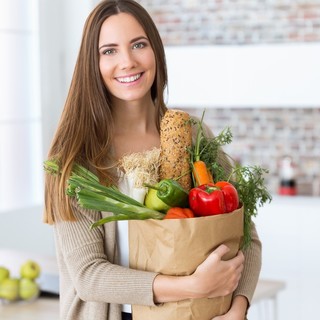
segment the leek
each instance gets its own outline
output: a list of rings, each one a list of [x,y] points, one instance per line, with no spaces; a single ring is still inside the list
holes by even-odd
[[[148,208],[138,201],[126,195],[114,186],[105,186],[100,183],[98,177],[85,168],[78,164],[74,164],[71,174],[67,182],[66,194],[71,197],[75,197],[79,205],[84,208],[94,210],[112,212],[113,216],[103,218],[97,221],[90,226],[91,229],[112,221],[127,220],[163,219],[164,214]],[[58,175],[60,171],[58,162],[54,160],[48,160],[44,162],[44,168],[48,173]]]

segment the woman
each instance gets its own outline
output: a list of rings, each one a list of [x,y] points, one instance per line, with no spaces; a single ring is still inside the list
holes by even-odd
[[[260,243],[253,228],[253,246],[245,252],[246,261],[242,252],[229,261],[222,261],[222,257],[229,249],[222,244],[189,276],[169,276],[127,268],[128,245],[126,224],[110,223],[91,231],[87,226],[100,219],[102,213],[83,209],[65,196],[65,183],[69,176],[74,162],[78,162],[93,171],[107,184],[121,184],[121,172],[115,168],[120,159],[129,154],[145,155],[159,149],[160,144],[159,127],[160,121],[166,110],[163,94],[167,84],[167,75],[164,50],[158,31],[147,12],[133,0],[101,1],[92,12],[86,22],[79,54],[69,92],[57,131],[53,140],[48,157],[59,159],[62,171],[60,176],[46,175],[45,206],[45,221],[54,226],[58,262],[60,273],[60,302],[62,319],[111,320],[130,319],[130,304],[152,305],[189,298],[222,296],[234,292],[232,306],[227,314],[214,319],[243,320],[256,285],[260,269]]]

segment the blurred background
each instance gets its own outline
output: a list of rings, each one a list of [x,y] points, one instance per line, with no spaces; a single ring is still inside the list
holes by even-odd
[[[266,296],[272,305],[262,306],[267,299],[257,301],[250,311],[251,319],[266,319],[270,317],[286,320],[314,319],[319,293],[320,279],[317,273],[320,267],[318,226],[320,222],[320,89],[320,0],[314,0],[183,0],[140,0],[141,4],[149,11],[159,29],[166,49],[169,77],[167,100],[169,107],[183,109],[198,116],[206,109],[205,121],[216,134],[228,126],[233,131],[233,142],[225,148],[230,155],[244,164],[262,166],[270,171],[265,180],[273,197],[273,202],[260,209],[255,221],[263,244],[263,265],[261,277],[282,284],[282,289]],[[99,1],[87,0],[0,0],[0,253],[0,265],[10,260],[8,254],[13,251],[55,263],[55,253],[52,227],[42,224],[43,188],[42,163],[45,158],[64,104],[78,51],[83,25],[87,15]],[[56,266],[50,265],[48,272],[56,273]]]

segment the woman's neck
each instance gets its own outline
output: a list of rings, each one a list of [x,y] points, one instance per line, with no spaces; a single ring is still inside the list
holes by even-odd
[[[160,147],[160,138],[156,123],[156,112],[154,104],[147,101],[144,104],[134,102],[118,104],[114,107],[113,118],[114,116],[114,130],[113,143],[115,151],[115,154],[118,159],[127,154],[149,150],[155,147]]]

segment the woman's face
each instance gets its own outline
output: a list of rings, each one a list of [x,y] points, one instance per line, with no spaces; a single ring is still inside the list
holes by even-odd
[[[155,78],[156,68],[155,56],[146,34],[141,26],[138,22],[132,15],[125,13],[120,13],[107,18],[102,25],[99,38],[99,47],[100,59],[99,68],[105,84],[114,98],[126,101],[136,101],[151,95],[150,90]]]

